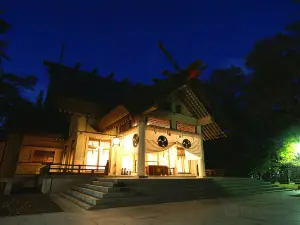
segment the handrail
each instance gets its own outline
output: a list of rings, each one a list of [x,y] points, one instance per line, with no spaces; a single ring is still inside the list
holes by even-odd
[[[109,171],[109,161],[107,161],[106,165],[95,165],[75,164],[71,164],[53,163],[41,162],[43,163],[27,162],[19,162],[19,164],[32,164],[32,166],[34,166],[39,165],[43,167],[40,170],[40,174],[59,173],[78,173],[76,174],[85,173],[98,173],[108,175]]]

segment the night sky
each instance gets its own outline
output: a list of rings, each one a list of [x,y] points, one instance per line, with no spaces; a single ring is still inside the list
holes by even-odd
[[[256,40],[278,33],[289,22],[294,18],[290,15],[297,10],[290,0],[156,0],[87,0],[83,1],[59,0],[7,0],[0,5],[6,12],[4,18],[14,26],[8,36],[10,42],[7,51],[11,61],[5,65],[5,70],[19,74],[35,74],[39,79],[38,90],[47,87],[48,80],[46,69],[42,64],[43,59],[58,61],[62,42],[66,43],[65,54],[62,63],[72,66],[79,60],[82,64],[82,69],[91,70],[97,66],[100,75],[108,75],[111,71],[115,71],[117,80],[128,76],[133,81],[150,82],[152,77],[159,77],[161,69],[172,69],[168,61],[157,46],[159,39],[171,53],[180,66],[186,66],[195,59],[201,59],[211,68],[206,73],[215,68],[224,67],[234,64],[243,67],[244,58],[251,49]]]

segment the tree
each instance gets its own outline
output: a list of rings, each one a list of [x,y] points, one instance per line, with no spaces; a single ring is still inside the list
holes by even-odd
[[[289,130],[284,131],[280,138],[278,138],[278,142],[279,142],[277,146],[278,160],[281,166],[300,166],[300,138],[299,134],[300,128],[299,126],[294,126],[288,129]]]
[[[21,90],[24,89],[32,90],[37,82],[37,78],[34,76],[17,76],[11,73],[5,73],[3,69],[3,61],[9,59],[5,53],[6,43],[5,35],[9,27],[8,23],[4,19],[0,18],[0,127],[5,125],[6,131],[10,131],[8,124],[4,122],[9,118],[15,118],[16,115],[21,114],[20,111],[27,107],[32,105],[29,101],[22,97]],[[0,178],[9,178],[14,176],[16,170],[17,164],[17,159],[22,143],[23,136],[21,131],[9,133],[7,143],[6,143],[1,163],[0,164]],[[0,195],[2,194],[6,183],[0,183]]]
[[[7,40],[5,39],[5,35],[8,30],[10,27],[10,25],[2,18],[0,18],[0,68],[4,60],[8,60],[8,56],[5,54],[5,50],[7,45]],[[0,16],[4,13],[2,12],[4,11],[0,10]],[[1,77],[1,73],[0,75]]]
[[[44,97],[44,90],[40,90],[40,91],[36,99],[36,105],[40,107],[44,106],[43,105]]]
[[[22,96],[20,92],[22,89],[33,90],[35,85],[37,81],[36,77],[31,75],[31,76],[20,77],[10,73],[4,73],[0,78],[0,124],[4,125],[4,122],[7,117],[15,110],[20,109],[23,107],[31,105],[31,104],[28,100],[23,97]]]
[[[296,20],[285,28],[285,32],[258,42],[256,44],[254,48],[247,57],[247,65],[253,72],[250,82],[252,93],[252,104],[264,110],[292,115],[298,120],[300,117],[300,21]]]
[[[259,148],[265,159],[255,167],[258,168],[264,168],[265,170],[292,163],[293,154],[292,153],[296,135],[292,138],[286,136],[291,126],[299,124],[300,114],[300,21],[296,20],[288,25],[283,32],[271,37],[258,41],[247,57],[246,63],[251,72],[246,90],[249,108],[256,117],[255,125],[260,131],[255,140],[261,143]],[[259,127],[259,122],[264,125]]]
[[[4,73],[2,65],[3,61],[8,59],[7,55],[5,54],[5,50],[7,41],[5,38],[6,33],[10,27],[10,26],[4,19],[0,18],[0,126],[3,126],[6,118],[16,109],[23,107],[30,104],[28,100],[24,99],[21,94],[21,89],[33,90],[34,87],[37,81],[36,77],[32,75],[28,76],[18,76],[14,74],[10,73]]]

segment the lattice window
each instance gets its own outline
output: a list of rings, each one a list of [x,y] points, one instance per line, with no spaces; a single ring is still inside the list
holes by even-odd
[[[194,125],[184,123],[180,122],[177,122],[177,130],[188,132],[193,133],[197,132],[196,131],[196,126]]]
[[[122,125],[118,127],[118,133],[122,133],[130,129],[131,128],[130,121],[126,122],[128,123],[122,124]]]
[[[164,119],[153,117],[148,117],[147,125],[157,126],[158,127],[168,128],[172,127],[170,125],[170,120]]]

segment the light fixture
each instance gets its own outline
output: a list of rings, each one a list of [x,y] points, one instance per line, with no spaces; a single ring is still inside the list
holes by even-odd
[[[120,146],[120,138],[116,137],[115,136],[112,140],[113,147],[114,146]]]

